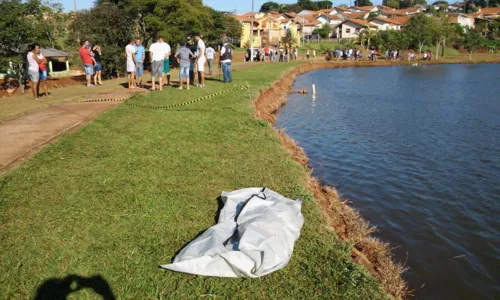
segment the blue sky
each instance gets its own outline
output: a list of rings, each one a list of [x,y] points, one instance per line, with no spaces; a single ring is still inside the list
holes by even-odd
[[[251,12],[251,0],[203,0],[204,4],[212,7],[217,10],[228,11],[233,11],[236,9],[237,13]],[[77,9],[86,9],[92,7],[94,0],[76,0],[77,4]],[[73,0],[60,0],[64,7],[66,11],[73,11]],[[254,5],[255,11],[259,10],[261,5],[270,0],[254,0]],[[350,1],[348,0],[333,0],[334,5],[338,5],[344,3],[349,5]],[[286,3],[296,3],[296,0],[273,0],[276,2],[285,4]],[[375,4],[381,4],[382,0],[371,0]],[[352,4],[355,1],[351,0]]]

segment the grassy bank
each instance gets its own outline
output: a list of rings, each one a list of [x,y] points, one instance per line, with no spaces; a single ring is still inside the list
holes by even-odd
[[[301,166],[293,161],[280,143],[277,133],[264,121],[256,120],[251,102],[260,92],[298,63],[284,64],[265,64],[234,72],[235,83],[239,85],[248,83],[252,89],[228,93],[193,104],[169,110],[140,109],[123,105],[98,117],[93,123],[71,134],[62,137],[19,167],[0,178],[0,236],[3,250],[0,254],[0,295],[14,299],[34,296],[41,285],[49,289],[52,283],[65,284],[50,279],[62,279],[72,273],[85,278],[99,274],[107,283],[116,297],[129,299],[218,297],[225,298],[301,298],[312,297],[342,299],[375,299],[387,297],[362,267],[351,262],[349,245],[339,241],[333,233],[327,231],[319,207],[305,188],[309,175]],[[188,275],[157,269],[158,264],[169,262],[178,250],[202,231],[214,224],[217,207],[217,196],[223,191],[252,186],[266,186],[291,198],[303,197],[305,224],[290,263],[285,269],[259,279],[224,279]],[[165,105],[184,102],[231,87],[210,80],[207,88],[182,91],[171,89],[134,98],[131,103],[146,105]],[[79,280],[89,287],[78,291],[76,297],[84,299],[96,297],[92,289],[104,290],[102,282],[94,280]]]

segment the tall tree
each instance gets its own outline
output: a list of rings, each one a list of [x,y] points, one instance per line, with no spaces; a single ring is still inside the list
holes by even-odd
[[[374,4],[369,0],[355,0],[354,2],[355,6],[371,6]]]
[[[333,7],[333,2],[331,1],[317,1],[318,9],[329,9]]]
[[[425,14],[421,13],[409,19],[405,26],[403,30],[406,31],[411,43],[416,46],[419,50],[419,54],[421,53],[424,46],[428,44],[432,41],[432,25],[433,23],[431,17],[426,16]]]
[[[426,0],[399,0],[399,5],[401,9],[406,8],[412,7],[418,4],[421,5],[427,5],[427,4]]]
[[[281,41],[281,45],[286,49],[288,54],[290,54],[290,50],[293,48],[298,46],[297,38],[294,34],[290,29],[287,29],[287,30],[284,36],[282,37]],[[290,59],[287,60],[290,61]]]
[[[435,43],[436,49],[435,60],[439,60],[439,48],[447,42],[451,43],[456,36],[456,29],[454,25],[449,22],[449,18],[443,14],[442,16],[432,19],[431,26],[432,41]]]
[[[279,11],[281,5],[275,2],[270,1],[268,2],[263,3],[260,9],[260,12],[264,12],[275,11]]]
[[[358,35],[359,42],[361,46],[365,53],[365,57],[368,57],[368,53],[370,49],[371,43],[377,36],[377,31],[373,30],[372,30],[367,26],[366,25],[363,31],[362,29]]]
[[[470,29],[465,32],[463,39],[463,44],[465,49],[469,52],[470,56],[469,55],[469,60],[472,60],[472,55],[474,51],[475,51],[484,43],[484,39],[479,31],[472,29]]]
[[[397,9],[401,8],[400,7],[400,2],[397,0],[384,0],[382,4],[392,8]]]
[[[297,3],[301,8],[303,10],[318,10],[319,8],[318,3],[314,2],[310,0],[298,0]]]

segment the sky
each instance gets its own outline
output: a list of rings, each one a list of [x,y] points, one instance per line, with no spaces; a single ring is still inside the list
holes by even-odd
[[[236,8],[236,12],[239,14],[251,11],[252,7],[252,0],[203,0],[204,4],[213,8],[217,10],[224,11],[234,11]],[[77,10],[83,9],[87,9],[93,6],[94,0],[76,0],[77,4]],[[60,0],[64,7],[65,11],[72,11],[74,4],[74,0]],[[340,4],[349,4],[355,2],[352,0],[329,0],[334,3],[334,7]],[[263,3],[264,3],[270,0],[254,0],[254,7],[255,11],[258,11]],[[287,4],[296,3],[296,0],[272,0],[282,4]],[[376,5],[382,3],[382,0],[370,0]],[[429,4],[432,1],[428,0]]]

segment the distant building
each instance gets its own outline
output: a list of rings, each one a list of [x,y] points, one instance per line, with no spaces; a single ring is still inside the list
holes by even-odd
[[[374,30],[378,29],[378,27],[365,20],[355,19],[347,19],[337,26],[337,37],[341,39],[354,39],[358,38],[361,31],[366,30]]]

